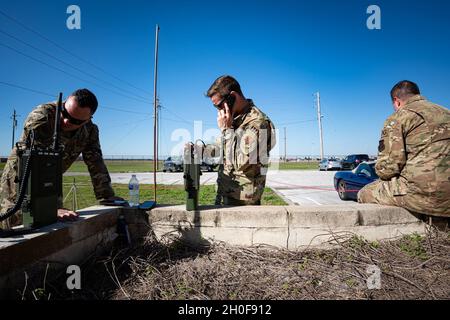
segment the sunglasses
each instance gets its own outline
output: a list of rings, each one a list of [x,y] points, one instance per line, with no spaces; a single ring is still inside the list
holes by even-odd
[[[92,117],[86,120],[81,120],[73,117],[69,114],[64,105],[63,104],[61,112],[64,118],[68,120],[71,124],[76,125],[81,125],[86,122],[90,120]]]
[[[216,109],[221,110],[224,108],[222,107],[221,106],[225,100],[229,98],[230,97],[230,93],[228,94],[223,98],[220,100],[218,104],[213,104],[213,105]]]

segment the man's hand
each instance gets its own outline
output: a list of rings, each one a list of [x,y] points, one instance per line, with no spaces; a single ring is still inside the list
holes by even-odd
[[[224,130],[232,127],[232,124],[233,118],[227,103],[226,102],[224,103],[225,107],[220,110],[219,109],[217,120],[218,125],[221,130]]]
[[[67,209],[61,208],[62,209],[58,209],[58,214],[57,212],[58,220],[63,222],[68,221],[74,221],[78,219],[79,214],[73,211]]]

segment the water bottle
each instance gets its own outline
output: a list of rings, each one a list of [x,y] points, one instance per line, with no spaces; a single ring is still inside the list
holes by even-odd
[[[136,176],[137,175],[132,175],[132,176],[129,182],[129,206],[131,207],[138,206],[139,204],[139,182]]]

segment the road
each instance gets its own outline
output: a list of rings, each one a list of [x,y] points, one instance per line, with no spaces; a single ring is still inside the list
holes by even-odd
[[[321,172],[317,170],[279,170],[277,171],[269,171],[266,185],[272,188],[290,204],[301,205],[321,205],[338,204],[342,205],[348,203],[354,204],[354,202],[345,202],[340,200],[333,186],[333,179],[335,172]],[[183,173],[167,173],[157,172],[157,183],[169,185],[183,185]],[[131,177],[131,173],[111,173],[111,178],[113,183],[127,184]],[[216,183],[217,176],[217,172],[203,172],[200,181],[203,185],[211,185]],[[153,173],[135,173],[141,184],[153,184]]]

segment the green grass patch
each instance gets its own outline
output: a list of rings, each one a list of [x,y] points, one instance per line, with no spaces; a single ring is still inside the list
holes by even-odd
[[[139,172],[153,172],[153,161],[147,160],[105,160],[105,163],[110,173],[116,173]],[[87,167],[83,161],[75,161],[72,165],[68,170],[68,172],[88,172]],[[159,161],[158,167],[158,171],[162,171],[163,162]]]
[[[65,201],[64,202],[65,208],[73,209],[73,192],[69,194],[71,190],[74,180],[77,187],[77,199],[78,209],[87,207],[98,204],[93,189],[90,178],[86,176],[67,177],[65,175],[63,192]],[[185,204],[186,200],[186,194],[182,185],[158,185],[157,192],[157,202],[163,204],[169,204],[174,205]],[[200,187],[199,202],[200,205],[210,205],[214,204],[216,194],[215,185],[205,185]],[[265,188],[262,200],[262,205],[287,205],[282,199],[269,188]],[[153,200],[154,186],[150,185],[140,184],[140,198],[141,202],[145,200]],[[114,190],[117,196],[128,199],[128,186],[125,184],[113,184]]]
[[[426,260],[430,258],[429,257],[426,250],[423,245],[425,238],[419,234],[418,233],[414,233],[410,235],[405,235],[400,241],[399,245],[400,249],[408,255],[412,257],[416,257],[422,260]]]
[[[286,163],[282,162],[274,164],[273,162],[269,167],[274,169],[278,167],[279,170],[310,170],[317,169],[318,171],[318,162],[316,161],[313,161],[309,162],[288,162]]]
[[[105,160],[105,163],[110,173],[120,173],[143,172],[153,172],[153,161],[147,160]],[[318,169],[318,162],[314,161],[309,162],[293,162],[274,164],[273,162],[270,167],[274,169],[278,167],[281,170],[307,170]],[[75,161],[69,169],[68,172],[88,172],[87,166],[85,165],[83,161]],[[163,166],[163,162],[159,160],[158,171],[162,171]]]
[[[0,163],[0,170],[1,172],[4,168],[6,164],[7,163]]]

